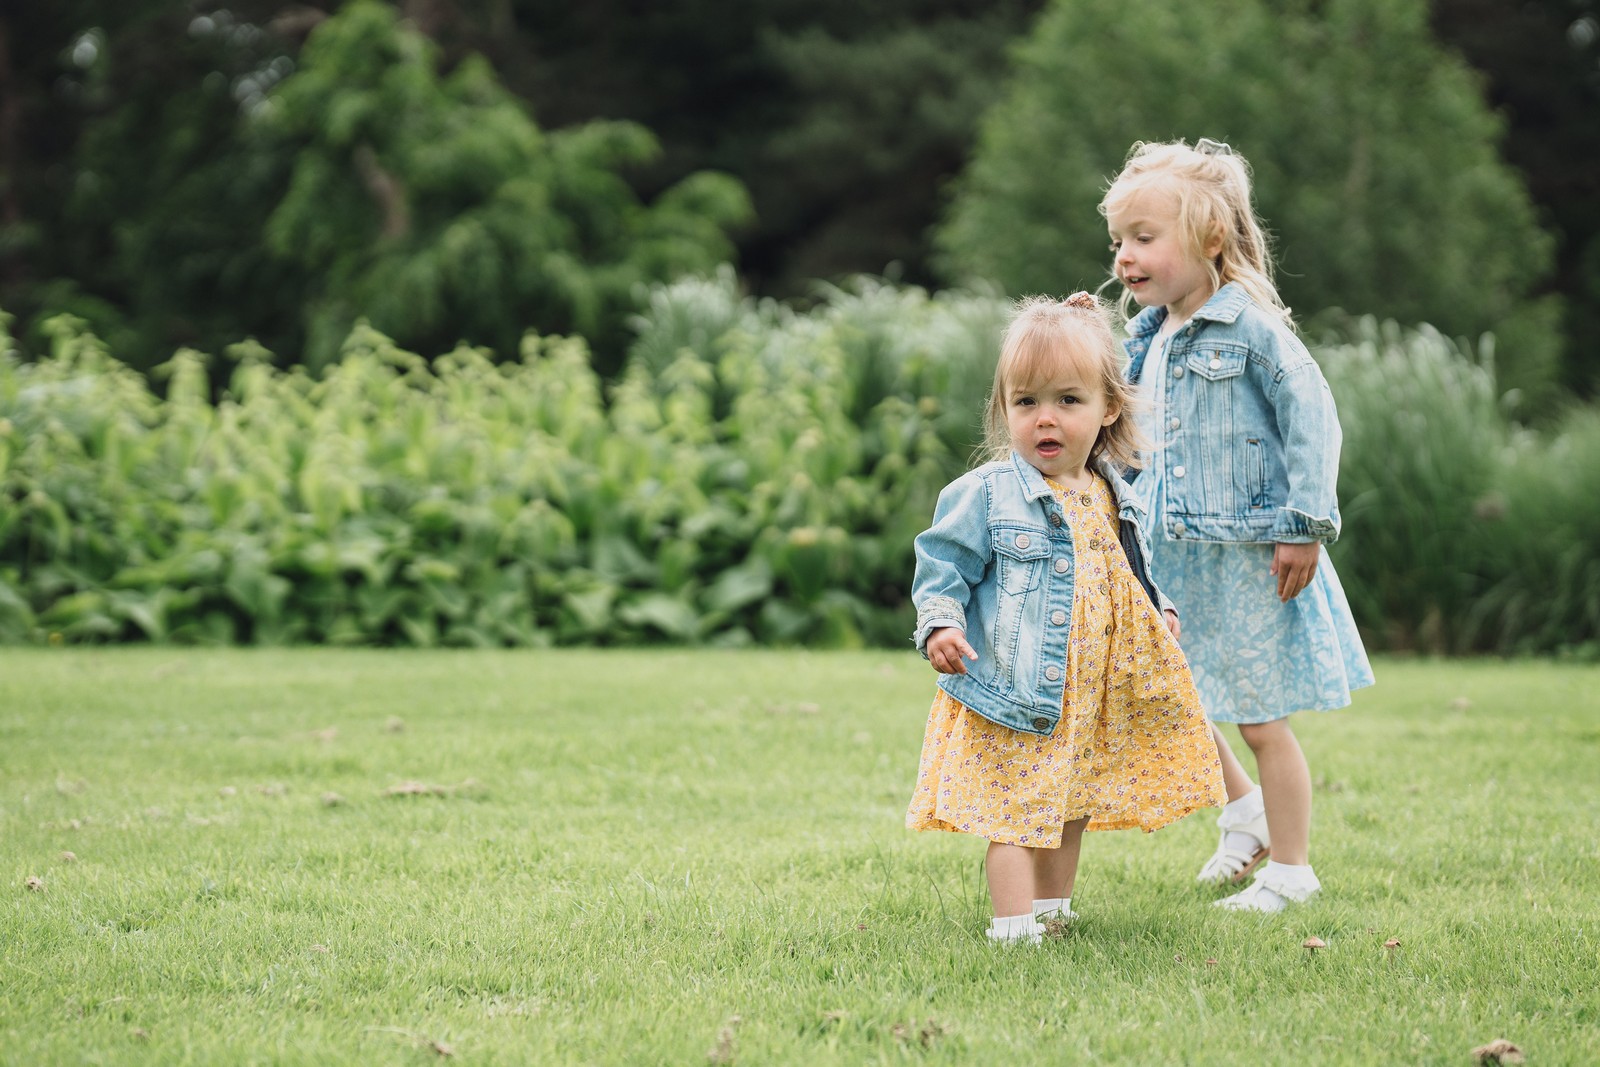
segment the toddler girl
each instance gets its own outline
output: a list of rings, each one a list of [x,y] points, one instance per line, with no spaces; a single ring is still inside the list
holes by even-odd
[[[1110,230],[1114,276],[1143,310],[1128,325],[1129,380],[1139,388],[1155,456],[1133,479],[1133,493],[1150,517],[1154,559],[1170,594],[1184,611],[1183,646],[1210,720],[1236,724],[1256,758],[1262,785],[1257,789],[1220,735],[1216,734],[1230,800],[1219,819],[1222,839],[1198,876],[1202,882],[1239,882],[1271,854],[1248,889],[1218,902],[1223,907],[1272,912],[1313,895],[1321,887],[1308,859],[1311,805],[1310,772],[1287,717],[1298,709],[1328,710],[1349,705],[1351,690],[1373,683],[1372,673],[1340,584],[1321,545],[1336,538],[1341,525],[1335,494],[1341,436],[1331,393],[1318,367],[1296,335],[1273,283],[1264,235],[1253,209],[1248,166],[1228,145],[1204,139],[1197,144],[1137,144],[1100,205]]]
[[[995,917],[987,934],[993,941],[1038,943],[1046,917],[1068,919],[1083,830],[1136,827],[1150,831],[1223,799],[1218,754],[1178,643],[1176,615],[1151,581],[1143,515],[1118,471],[1134,459],[1137,439],[1108,308],[1085,292],[1061,301],[1033,298],[1021,302],[1004,340],[985,419],[991,460],[944,488],[931,525],[915,542],[916,645],[939,673],[939,689],[927,722],[918,781],[906,820],[911,828],[973,833],[989,840],[985,869]]]

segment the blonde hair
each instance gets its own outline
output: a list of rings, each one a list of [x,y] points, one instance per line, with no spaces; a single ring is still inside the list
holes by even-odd
[[[1098,207],[1104,217],[1125,207],[1134,197],[1146,193],[1166,194],[1175,201],[1175,217],[1185,253],[1205,264],[1214,291],[1231,282],[1238,283],[1256,304],[1292,327],[1291,315],[1276,289],[1266,230],[1253,208],[1251,174],[1247,161],[1224,143],[1203,139],[1194,147],[1181,140],[1163,143],[1136,142]],[[1220,236],[1221,249],[1213,259],[1204,255],[1206,244]],[[1124,291],[1121,306],[1125,315],[1132,311],[1132,294]]]
[[[1124,376],[1122,351],[1112,324],[1112,310],[1101,298],[1080,291],[1063,300],[1042,296],[1025,297],[1017,302],[997,362],[992,390],[985,410],[983,460],[1006,459],[1012,451],[1007,412],[1008,387],[1016,384],[1028,389],[1057,375],[1064,364],[1078,370],[1086,381],[1098,381],[1110,408],[1118,413],[1116,420],[1101,428],[1088,458],[1103,456],[1126,467],[1139,466],[1138,453],[1145,443],[1131,414],[1137,403],[1132,388]]]

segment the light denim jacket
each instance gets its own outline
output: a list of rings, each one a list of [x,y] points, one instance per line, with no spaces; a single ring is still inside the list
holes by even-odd
[[[919,614],[913,642],[925,658],[929,633],[942,626],[959,628],[978,655],[965,674],[939,674],[938,684],[945,692],[989,720],[1018,731],[1048,735],[1061,717],[1075,582],[1075,546],[1061,507],[1041,473],[1015,453],[1008,460],[994,461],[967,473],[941,491],[931,526],[915,540],[916,567],[912,595]],[[1112,488],[1120,511],[1120,540],[1134,572],[1156,605],[1171,611],[1172,605],[1151,582],[1142,508],[1132,500],[1130,488],[1110,462],[1096,461],[1094,466]]]
[[[1160,465],[1166,502],[1161,516],[1154,517],[1167,538],[1215,542],[1333,542],[1340,531],[1336,484],[1342,436],[1331,392],[1317,364],[1292,330],[1256,305],[1241,287],[1232,283],[1220,288],[1169,341],[1163,392],[1164,425],[1146,427],[1150,438],[1163,444],[1146,462]],[[1129,381],[1139,384],[1151,343],[1167,313],[1164,308],[1146,308],[1128,324]]]

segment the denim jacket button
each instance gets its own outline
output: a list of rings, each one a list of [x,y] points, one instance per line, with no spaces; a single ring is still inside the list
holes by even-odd
[[[1054,571],[1059,574],[1064,574],[1068,571],[1070,564],[1065,558],[1057,558],[1054,564]]]
[[[1051,616],[1051,622],[1055,625],[1059,626],[1065,624],[1067,620],[1066,612],[1058,609],[1053,612]]]
[[[1050,724],[1048,719],[1042,717],[1036,717],[1033,721],[1033,725],[1035,729],[1042,732],[1048,728]]]
[[[1180,537],[1187,532],[1186,525],[1181,521],[1174,522],[1173,531],[1175,537]]]
[[[1028,548],[1031,542],[1031,538],[1026,534],[1018,534],[1015,538],[1014,544],[1020,550],[1024,550]]]
[[[1169,429],[1176,430],[1180,428],[1181,422],[1177,416],[1170,419],[1169,425]]]
[[[1056,666],[1052,665],[1046,669],[1045,674],[1046,679],[1052,682],[1060,679],[1061,673],[1060,669]]]
[[[1219,370],[1222,366],[1221,358],[1213,356],[1209,364],[1211,370]]]
[[[1176,365],[1172,371],[1172,376],[1176,379],[1180,379],[1184,376],[1185,368],[1181,365]]]
[[[1185,466],[1179,465],[1173,468],[1173,476],[1176,478],[1184,478],[1186,471]]]

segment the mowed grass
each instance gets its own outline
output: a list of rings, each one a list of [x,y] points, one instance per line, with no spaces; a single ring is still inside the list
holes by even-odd
[[[844,1064],[1473,1064],[1473,1048],[1506,1037],[1537,1065],[1600,1062],[1600,668],[1539,663],[1380,661],[1379,684],[1342,712],[1296,718],[1318,788],[1313,849],[1325,896],[1281,917],[1221,914],[1191,878],[1216,835],[1209,813],[1156,833],[1091,834],[1073,903],[1082,920],[1040,948],[995,949],[981,937],[988,912],[976,839],[902,829],[934,676],[914,653],[205,651],[122,649],[0,650],[0,1062],[24,1064]]]

